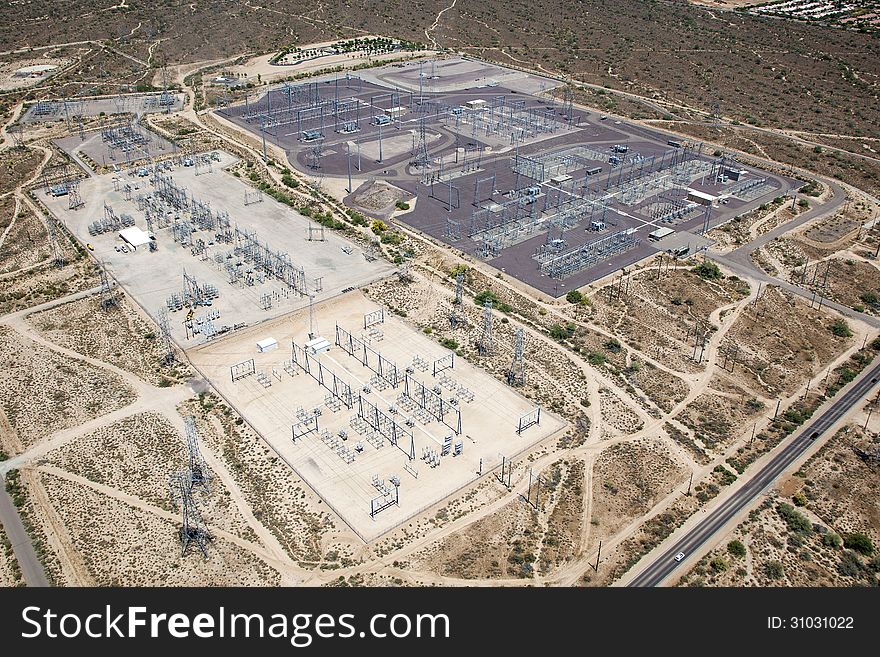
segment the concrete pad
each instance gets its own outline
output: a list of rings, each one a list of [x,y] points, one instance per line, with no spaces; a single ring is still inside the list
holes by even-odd
[[[137,186],[130,201],[125,200],[123,192],[114,190],[113,174],[84,179],[79,187],[85,206],[77,210],[68,210],[68,196],[52,197],[39,190],[40,198],[83,244],[91,244],[96,258],[105,263],[111,275],[155,318],[169,296],[182,291],[184,270],[201,284],[209,283],[218,287],[219,295],[210,308],[196,309],[196,320],[211,311],[220,312],[215,327],[255,324],[308,305],[308,298],[296,293],[281,282],[273,279],[254,285],[230,284],[224,267],[213,260],[214,253],[228,254],[234,245],[217,242],[208,246],[206,258],[192,256],[190,247],[174,242],[171,228],[155,230],[158,249],[152,253],[145,246],[125,253],[115,249],[122,244],[117,231],[91,236],[87,226],[103,216],[103,204],[108,202],[118,216],[125,212],[135,218],[135,225],[146,230],[146,222],[134,199],[153,190],[149,177],[119,175],[122,182]],[[309,220],[268,196],[261,202],[244,206],[245,183],[221,169],[234,163],[236,158],[221,152],[221,161],[213,164],[213,172],[195,175],[195,167],[178,167],[171,172],[172,178],[193,197],[209,204],[213,211],[228,210],[232,224],[256,233],[261,243],[268,243],[273,250],[288,253],[293,264],[303,266],[310,292],[314,292],[318,301],[340,293],[343,289],[360,286],[388,275],[396,269],[384,260],[366,261],[360,247],[327,229],[324,242],[307,240]],[[203,335],[189,336],[184,326],[185,310],[171,315],[172,335],[183,347],[204,341]],[[264,310],[260,305],[263,293],[273,296],[273,307]],[[215,240],[215,234],[198,230],[193,235],[208,242]],[[320,292],[315,281],[321,277]]]
[[[377,310],[377,305],[355,290],[315,307],[315,333],[334,344],[329,350],[311,358],[312,372],[320,362],[326,382],[331,385],[331,372],[350,385],[356,400],[352,409],[332,410],[324,401],[330,393],[311,376],[294,366],[294,376],[285,371],[283,364],[291,359],[291,340],[301,347],[308,341],[309,315],[305,310],[196,348],[188,352],[193,363],[268,442],[366,542],[374,539],[479,478],[481,460],[483,472],[498,465],[502,456],[511,457],[566,428],[566,422],[542,410],[540,423],[517,434],[517,420],[536,408],[532,402],[463,359],[455,359],[453,368],[432,376],[431,362],[452,353],[386,311],[384,322],[374,326],[382,332],[381,337],[364,330],[364,314]],[[425,424],[416,419],[413,435],[416,458],[410,462],[405,452],[410,445],[392,446],[387,439],[378,450],[350,426],[350,419],[358,415],[357,393],[405,427],[405,417],[416,417],[398,401],[404,386],[382,388],[369,382],[375,373],[334,343],[336,323],[356,336],[371,339],[370,347],[395,363],[401,376],[417,354],[429,364],[426,372],[415,366],[412,377],[431,389],[446,375],[473,393],[473,401],[459,400],[462,424],[463,454],[441,457],[439,466],[431,467],[420,457],[425,446],[440,452],[442,439],[455,431],[435,420]],[[352,450],[359,441],[365,446],[352,463],[347,463],[314,432],[292,440],[292,425],[298,422],[296,411],[300,407],[309,414],[320,407],[319,427],[335,436],[341,428],[349,434],[340,444]],[[394,474],[400,479],[399,502],[371,518],[370,502],[381,494],[371,481],[374,474],[390,486],[389,479]],[[252,358],[256,367],[272,384],[266,388],[254,374],[232,383],[230,365]],[[269,336],[279,341],[279,349],[260,354],[255,343]],[[456,396],[451,387],[441,387],[444,401]],[[398,414],[388,412],[391,406],[397,406]],[[363,393],[363,385],[369,385],[371,392]],[[418,476],[404,469],[405,462]]]

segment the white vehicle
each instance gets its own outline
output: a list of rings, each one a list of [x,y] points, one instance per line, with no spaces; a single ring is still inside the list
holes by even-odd
[[[685,557],[685,553],[683,552],[678,552],[680,553],[676,554],[674,558],[676,562],[681,562]]]

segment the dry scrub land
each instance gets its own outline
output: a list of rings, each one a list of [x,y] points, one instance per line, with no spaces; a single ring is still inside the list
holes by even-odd
[[[682,584],[695,586],[876,586],[880,569],[876,548],[880,539],[880,517],[876,503],[880,480],[878,476],[878,448],[874,438],[859,427],[850,425],[840,430],[793,476],[779,486],[779,491],[757,509],[681,580]]]

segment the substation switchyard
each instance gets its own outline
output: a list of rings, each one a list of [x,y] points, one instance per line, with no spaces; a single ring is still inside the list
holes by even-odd
[[[168,362],[175,360],[175,344],[238,412],[364,541],[371,541],[492,471],[509,484],[512,460],[532,446],[566,428],[566,423],[369,301],[358,288],[396,273],[397,268],[335,233],[324,230],[285,205],[245,184],[226,170],[238,161],[223,150],[167,158],[147,166],[120,167],[119,172],[80,178],[70,165],[49,170],[35,193],[100,264],[101,306],[108,311],[116,304],[116,282],[158,323]],[[181,550],[197,549],[205,555],[211,538],[199,514],[194,480],[207,491],[209,474],[199,458],[194,425],[188,425],[189,470],[173,475],[170,485],[183,516]],[[156,137],[132,127],[64,144],[74,156],[88,148],[146,148]]]
[[[188,356],[276,451],[364,541],[371,541],[492,471],[500,477],[521,452],[564,429],[568,423],[541,409],[508,386],[475,367],[367,299],[358,291],[352,291],[313,307],[193,349]]]
[[[661,250],[682,255],[705,247],[707,230],[792,189],[798,182],[745,165],[732,156],[640,126],[577,108],[569,91],[556,100],[535,94],[557,83],[468,60],[455,59],[387,67],[357,76],[346,74],[298,84],[283,83],[220,113],[254,133],[265,143],[283,147],[292,166],[311,175],[343,178],[348,182],[346,204],[375,218],[397,220],[493,266],[547,294],[557,297]],[[392,187],[403,198],[416,200],[409,211],[397,212],[393,202],[382,207],[371,202],[376,186]]]

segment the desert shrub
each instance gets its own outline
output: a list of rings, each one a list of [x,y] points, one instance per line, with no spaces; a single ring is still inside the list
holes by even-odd
[[[784,568],[782,563],[777,560],[771,560],[766,563],[764,567],[765,573],[770,579],[779,579],[783,577],[784,573]]]
[[[403,241],[403,234],[396,232],[385,232],[380,236],[380,241],[385,244],[398,245]]]
[[[701,277],[708,280],[713,280],[720,279],[722,275],[718,265],[713,262],[707,260],[694,267],[692,271],[693,271]]]
[[[848,549],[854,550],[864,555],[868,556],[872,555],[874,551],[874,547],[870,538],[864,533],[859,532],[847,534],[843,540],[843,545]]]
[[[622,350],[622,346],[620,342],[614,338],[611,338],[603,343],[604,348],[608,351],[612,353],[618,353]]]
[[[853,335],[852,331],[846,321],[842,319],[838,319],[828,328],[835,336],[840,337],[850,337]]]
[[[804,515],[799,512],[791,505],[784,503],[780,503],[777,507],[777,512],[785,521],[791,531],[801,534],[807,535],[813,533],[812,524]]]
[[[728,543],[727,548],[728,552],[733,556],[739,558],[745,557],[747,553],[747,549],[741,541],[737,540],[734,540]]]

